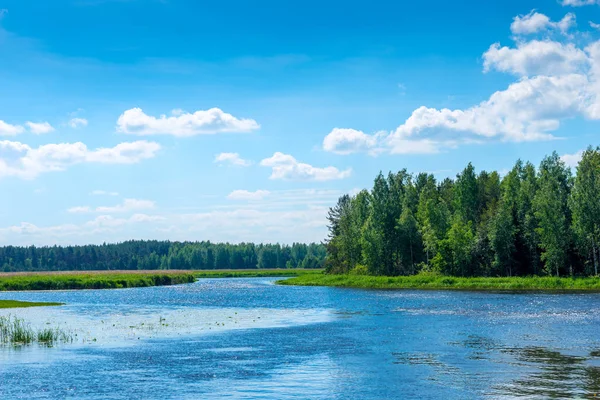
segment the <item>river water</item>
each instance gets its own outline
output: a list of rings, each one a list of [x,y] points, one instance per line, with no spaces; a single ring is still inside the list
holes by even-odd
[[[27,320],[36,328],[58,326],[77,335],[74,343],[55,346],[0,347],[0,399],[203,399],[207,398],[274,399],[368,399],[583,398],[600,397],[600,294],[494,293],[437,291],[393,291],[277,286],[271,278],[230,279],[203,279],[193,284],[139,289],[1,293],[0,298],[21,300],[66,302],[67,306],[0,310],[0,315],[12,314]]]

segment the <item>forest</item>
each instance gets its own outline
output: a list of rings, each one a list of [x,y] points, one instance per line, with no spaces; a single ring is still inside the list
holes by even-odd
[[[219,269],[322,268],[326,254],[326,248],[321,244],[308,244],[295,243],[291,245],[242,243],[238,244],[202,242],[181,242],[133,240],[115,244],[91,245],[80,246],[24,247],[8,246],[0,247],[0,266],[4,272],[25,271],[71,271],[96,270]]]
[[[343,195],[328,213],[329,235],[326,245],[327,249],[326,270],[331,273],[354,273],[358,275],[412,275],[422,272],[464,277],[481,276],[598,276],[600,229],[600,148],[588,147],[574,172],[567,167],[556,152],[544,158],[537,169],[532,163],[517,161],[513,168],[503,176],[498,172],[478,172],[471,163],[453,179],[436,180],[432,174],[422,173],[413,175],[404,170],[384,176],[381,172],[376,178],[371,191],[364,190],[353,196]]]

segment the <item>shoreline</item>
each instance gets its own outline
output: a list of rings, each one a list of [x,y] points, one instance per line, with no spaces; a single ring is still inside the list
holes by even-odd
[[[398,290],[455,290],[501,292],[529,292],[542,291],[559,293],[592,292],[600,292],[600,278],[592,277],[587,278],[553,277],[474,277],[470,278],[428,275],[401,276],[397,277],[352,275],[336,275],[314,274],[295,277],[284,280],[276,281],[278,285],[299,286],[322,286],[344,288],[367,289]]]
[[[65,290],[104,289],[113,289],[177,285],[178,284],[192,283],[201,278],[263,277],[283,277],[302,276],[308,274],[320,274],[322,270],[288,269],[275,269],[271,270],[143,270],[121,271],[60,271],[0,273],[0,292],[17,291]]]

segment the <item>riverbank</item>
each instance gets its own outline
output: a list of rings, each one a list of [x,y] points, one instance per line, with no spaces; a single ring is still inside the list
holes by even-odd
[[[499,278],[483,277],[464,278],[433,275],[422,275],[391,277],[378,276],[344,275],[313,274],[300,276],[276,282],[282,285],[309,286],[323,286],[370,289],[413,289],[436,290],[497,290],[518,291],[522,290],[541,291],[547,290],[552,291],[600,291],[600,278],[591,277],[587,278],[526,277],[503,277]]]
[[[50,272],[28,272],[6,273],[0,274],[0,291],[45,290],[90,289],[110,289],[174,285],[194,282],[198,278],[262,277],[280,277],[303,276],[309,274],[320,274],[322,270],[286,269],[275,269],[271,270],[180,270],[158,271],[86,271],[68,272],[64,271]]]
[[[0,276],[0,291],[43,290],[88,289],[109,289],[171,285],[194,282],[196,278],[191,272],[155,272],[115,273],[108,271],[89,272],[85,272],[10,274]]]
[[[65,303],[47,302],[28,302],[24,301],[6,300],[0,300],[0,309],[17,308],[37,307],[44,306],[59,306]]]

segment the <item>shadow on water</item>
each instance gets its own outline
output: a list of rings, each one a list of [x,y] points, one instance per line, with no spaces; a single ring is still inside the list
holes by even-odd
[[[557,350],[538,346],[528,346],[520,348],[509,348],[503,347],[493,340],[488,338],[473,335],[461,342],[449,343],[460,346],[471,351],[470,360],[487,360],[501,364],[508,364],[519,368],[519,372],[509,379],[507,383],[496,385],[493,389],[494,394],[501,396],[536,398],[570,399],[575,398],[600,398],[600,350],[595,350],[584,356],[564,354]],[[407,358],[411,364],[426,363],[434,366],[439,369],[448,368],[448,373],[454,372],[452,367],[430,358],[420,363],[418,358]]]

